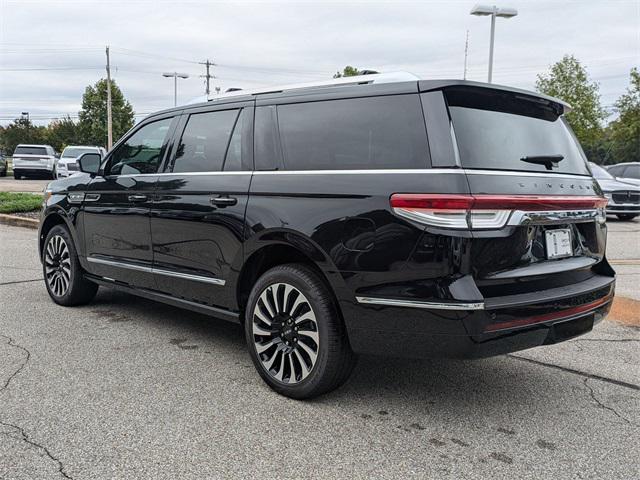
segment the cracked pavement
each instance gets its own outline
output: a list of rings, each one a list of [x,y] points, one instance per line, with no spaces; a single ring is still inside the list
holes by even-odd
[[[431,360],[420,361],[362,357],[349,382],[340,390],[313,401],[299,402],[274,395],[260,380],[245,349],[242,332],[237,326],[102,288],[95,302],[82,308],[63,308],[51,303],[45,291],[36,254],[36,231],[1,225],[0,230],[0,392],[0,479],[46,479],[295,478],[564,478],[637,478],[640,471],[640,329],[605,320],[590,334],[565,343],[494,358],[471,361]],[[618,289],[636,296],[640,267],[627,260],[640,258],[639,221],[628,224],[611,222],[609,256],[627,262]]]

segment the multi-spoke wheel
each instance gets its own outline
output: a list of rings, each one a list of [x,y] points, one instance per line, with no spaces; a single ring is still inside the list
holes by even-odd
[[[356,359],[350,350],[342,322],[330,293],[316,272],[305,266],[293,264],[275,267],[264,274],[258,281],[251,292],[245,316],[245,330],[252,358],[262,378],[277,392],[295,398],[307,398],[319,395],[335,388],[344,382],[350,373]]]
[[[56,224],[48,233],[44,243],[42,259],[45,284],[51,297],[56,303],[69,306],[87,303],[95,296],[98,286],[84,277],[73,241],[66,227]]]
[[[71,264],[70,260],[69,249],[65,240],[61,235],[53,235],[46,247],[44,258],[45,279],[50,289],[56,296],[60,297],[64,295],[68,290],[71,278]]]
[[[264,288],[253,311],[253,333],[255,347],[264,368],[278,381],[292,384],[304,380],[314,368],[319,353],[319,333],[315,314],[307,298],[295,287],[286,283],[277,283]]]

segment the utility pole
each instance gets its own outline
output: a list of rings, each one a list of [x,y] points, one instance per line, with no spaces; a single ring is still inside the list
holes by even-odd
[[[467,30],[466,33],[465,49],[464,60],[464,68],[463,79],[466,80],[467,76],[467,70],[468,50],[469,30]]]
[[[214,63],[209,61],[209,59],[208,59],[204,62],[199,62],[199,64],[207,66],[206,67],[206,74],[204,75],[200,75],[200,78],[205,78],[206,80],[206,87],[205,91],[208,98],[209,97],[210,91],[210,80],[211,78],[215,78],[214,76],[210,74],[210,67],[215,65]]]
[[[110,64],[109,47],[110,46],[106,46],[106,61],[107,83],[107,138],[107,151],[111,150],[113,144],[112,125],[112,109],[111,86]]]

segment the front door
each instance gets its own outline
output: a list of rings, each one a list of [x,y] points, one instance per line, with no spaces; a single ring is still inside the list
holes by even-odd
[[[149,217],[158,171],[166,153],[168,142],[175,120],[171,117],[145,123],[109,154],[101,173],[89,185],[83,203],[83,215],[85,238],[85,247],[90,273],[143,288],[155,288],[152,270],[153,254],[151,244]]]
[[[154,253],[154,271],[158,289],[177,297],[227,309],[235,309],[235,287],[229,284],[230,271],[241,265],[245,213],[251,176],[252,151],[251,136],[253,113],[252,103],[248,102],[231,106],[224,105],[195,112],[183,119],[184,130],[175,134],[180,138],[174,149],[175,153],[165,173],[159,176],[156,199],[151,213],[151,229]]]

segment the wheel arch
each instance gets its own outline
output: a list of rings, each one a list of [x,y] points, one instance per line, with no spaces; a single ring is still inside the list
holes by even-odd
[[[42,258],[42,254],[44,246],[44,242],[48,234],[53,227],[57,225],[63,225],[68,229],[73,240],[77,251],[80,253],[81,251],[76,232],[71,222],[63,210],[55,208],[45,213],[39,229],[38,244],[39,257]]]
[[[251,289],[260,276],[270,269],[279,265],[295,263],[302,263],[313,269],[327,287],[333,298],[338,313],[342,317],[340,301],[346,287],[342,278],[329,257],[311,240],[300,235],[289,232],[280,232],[284,235],[270,238],[266,245],[264,238],[255,244],[248,252],[237,279],[236,286],[236,297],[242,323],[244,319],[244,312]]]

